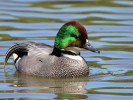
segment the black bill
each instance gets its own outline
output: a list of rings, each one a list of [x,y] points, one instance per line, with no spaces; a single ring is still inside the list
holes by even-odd
[[[86,49],[96,53],[100,53],[100,51],[96,49],[87,41],[86,42],[85,46],[84,44],[84,49]]]

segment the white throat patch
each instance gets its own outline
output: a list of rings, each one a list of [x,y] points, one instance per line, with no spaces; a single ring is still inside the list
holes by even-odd
[[[83,58],[81,56],[77,55],[75,55],[63,54],[64,57],[66,57],[77,60],[83,60]]]

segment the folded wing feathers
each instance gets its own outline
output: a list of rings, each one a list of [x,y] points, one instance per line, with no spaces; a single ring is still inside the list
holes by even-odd
[[[4,62],[4,66],[5,66],[8,60],[13,53],[17,53],[15,54],[23,56],[22,54],[26,54],[27,51],[28,53],[28,49],[27,46],[28,48],[28,43],[14,43],[16,44],[9,48],[9,49],[6,54],[5,61]],[[21,53],[24,52],[25,52],[25,53]]]

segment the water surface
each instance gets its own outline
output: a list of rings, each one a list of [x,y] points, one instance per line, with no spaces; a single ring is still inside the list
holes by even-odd
[[[133,1],[131,0],[0,0],[0,99],[13,99],[17,100],[21,99],[26,100],[54,99],[78,99],[101,100],[132,100],[133,98]],[[46,43],[53,46],[55,37],[60,27],[66,22],[72,20],[80,21],[79,22],[84,25],[87,30],[89,39],[91,44],[102,52],[98,54],[88,51],[81,51],[81,54],[85,59],[89,65],[90,71],[90,75],[86,77],[73,78],[65,79],[49,79],[41,77],[25,75],[16,72],[13,63],[12,57],[10,58],[6,67],[6,73],[4,72],[3,61],[4,63],[5,54],[9,47],[13,45],[14,43],[19,42],[33,41]]]

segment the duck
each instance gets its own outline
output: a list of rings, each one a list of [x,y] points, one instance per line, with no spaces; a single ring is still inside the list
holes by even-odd
[[[44,43],[32,42],[16,43],[7,50],[9,51],[7,51],[4,63],[4,65],[5,67],[10,56],[13,56],[14,64],[17,71],[23,74],[26,74],[40,76],[52,78],[65,78],[74,77],[85,76],[89,75],[89,68],[87,63],[83,57],[81,56],[80,55],[80,51],[84,49],[87,50],[89,50],[96,53],[100,53],[100,51],[96,49],[89,43],[87,31],[83,25],[76,21],[70,21],[66,23],[59,29],[55,39],[54,46],[49,45]]]

